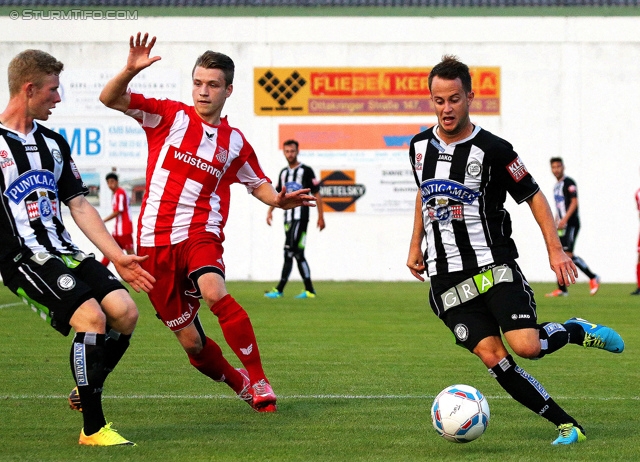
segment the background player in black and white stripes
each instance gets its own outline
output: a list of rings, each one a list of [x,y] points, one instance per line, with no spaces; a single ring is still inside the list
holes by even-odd
[[[577,185],[572,178],[565,176],[564,171],[564,165],[561,157],[552,157],[550,160],[551,170],[557,181],[554,187],[554,197],[556,208],[556,224],[561,243],[565,252],[572,260],[577,267],[589,278],[590,290],[590,295],[595,295],[599,289],[600,278],[594,273],[590,269],[585,261],[573,253],[577,237],[580,229],[579,208]],[[558,289],[544,295],[549,297],[568,296],[568,291],[566,285],[558,283]]]
[[[20,297],[62,334],[67,336],[73,327],[75,334],[71,348],[70,363],[80,400],[73,403],[82,413],[84,424],[79,440],[80,444],[105,446],[134,444],[118,434],[105,420],[101,399],[104,381],[126,351],[138,318],[137,308],[128,292],[115,276],[93,257],[82,252],[73,242],[63,223],[60,203],[67,205],[75,222],[83,232],[114,264],[119,274],[137,290],[151,290],[154,279],[139,266],[140,257],[125,254],[110,235],[98,213],[85,198],[88,191],[71,157],[69,145],[62,136],[40,125],[36,120],[47,120],[53,108],[61,101],[59,93],[59,77],[64,65],[48,53],[37,50],[26,50],[12,59],[8,69],[10,101],[0,116],[0,184],[2,206],[0,213],[0,273],[6,286]]]
[[[296,259],[298,268],[304,284],[304,290],[295,298],[315,298],[315,292],[311,278],[309,266],[304,253],[306,242],[307,229],[310,215],[308,206],[302,206],[284,211],[285,242],[284,247],[284,262],[279,283],[276,287],[265,293],[267,298],[281,298],[293,267],[293,259]],[[319,189],[319,183],[312,168],[299,162],[298,158],[299,148],[299,143],[294,139],[283,142],[283,153],[289,165],[280,171],[278,178],[277,192],[281,192],[283,186],[290,192],[300,189],[309,188],[311,193],[316,197],[316,204],[318,212],[317,227],[321,232],[325,227],[322,198]],[[269,207],[267,214],[267,224],[271,226],[274,207]]]
[[[437,125],[415,136],[410,143],[410,161],[419,190],[417,194],[413,230],[407,264],[413,276],[422,281],[425,270],[430,278],[430,303],[433,310],[454,333],[457,342],[479,357],[499,384],[517,401],[555,424],[560,433],[554,444],[570,444],[586,439],[583,428],[554,401],[540,383],[518,366],[503,344],[501,333],[517,356],[531,359],[539,358],[558,350],[568,343],[580,344],[618,353],[624,349],[624,343],[618,334],[610,328],[574,318],[563,323],[538,323],[534,294],[516,262],[517,250],[511,235],[511,221],[504,204],[508,192],[517,203],[527,202],[542,232],[551,267],[560,283],[573,284],[578,271],[572,261],[562,250],[551,211],[546,199],[520,158],[509,143],[471,123],[469,113],[474,96],[469,68],[453,56],[446,56],[432,70],[429,77],[429,86],[438,121]],[[421,250],[426,240],[426,251]]]

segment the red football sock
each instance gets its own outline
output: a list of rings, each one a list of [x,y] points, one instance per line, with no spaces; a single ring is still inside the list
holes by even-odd
[[[637,287],[640,288],[640,263],[638,263],[636,269],[637,283]]]
[[[251,322],[246,312],[235,300],[232,296],[228,294],[212,306],[211,310],[218,319],[220,325],[224,336],[227,343],[238,357],[248,372],[252,384],[266,378],[262,366],[256,338],[254,332]]]
[[[243,379],[240,373],[224,358],[221,348],[210,338],[206,337],[206,343],[200,353],[196,354],[188,354],[189,359],[191,364],[203,374],[218,382],[223,381],[233,389],[237,394],[243,389]]]

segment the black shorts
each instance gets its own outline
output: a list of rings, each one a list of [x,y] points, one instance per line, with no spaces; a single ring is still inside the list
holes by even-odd
[[[285,224],[285,239],[284,250],[293,253],[303,252],[306,245],[306,238],[308,223],[308,221],[303,221],[295,220]]]
[[[430,304],[433,310],[443,321],[455,335],[457,343],[472,351],[482,339],[492,336],[500,336],[502,332],[520,329],[537,327],[537,314],[533,291],[516,263],[511,263],[472,271],[463,271],[431,278]]]
[[[30,257],[24,257],[14,266],[14,270],[8,275],[3,275],[4,283],[10,290],[20,297],[42,318],[47,321],[60,333],[67,336],[71,329],[69,321],[79,306],[88,300],[94,298],[100,303],[105,296],[113,291],[125,288],[118,279],[103,265],[92,256],[81,254],[74,256],[65,256],[66,263],[59,257],[44,253],[38,253]]]
[[[565,229],[557,231],[564,251],[567,252],[573,253],[576,241],[580,226],[567,225]]]

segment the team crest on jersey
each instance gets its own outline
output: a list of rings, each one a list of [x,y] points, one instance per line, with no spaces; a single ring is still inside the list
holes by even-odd
[[[467,173],[471,176],[476,177],[480,176],[482,173],[482,164],[476,160],[472,160],[467,166],[467,170],[466,168]]]
[[[285,185],[287,193],[289,193],[297,191],[301,189],[302,189],[302,185],[300,183],[294,182],[286,182]]]
[[[62,156],[61,152],[57,149],[55,149],[55,148],[51,150],[51,153],[55,161],[60,164],[61,162],[62,164]]]
[[[222,164],[226,164],[228,157],[228,150],[225,149],[221,147],[218,147],[218,151],[215,156],[216,160]]]
[[[449,204],[449,199],[436,199],[436,204],[432,206],[430,205],[427,206],[427,214],[431,222],[438,222],[442,224],[449,223],[454,220],[460,221],[464,219],[463,206],[462,204]]]
[[[50,200],[46,192],[41,191],[40,196],[37,201],[26,201],[25,203],[27,210],[28,216],[31,221],[38,219],[45,221],[50,221],[57,213],[57,200]]]

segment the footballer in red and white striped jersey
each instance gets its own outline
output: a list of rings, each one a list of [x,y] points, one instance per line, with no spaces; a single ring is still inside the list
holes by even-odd
[[[249,193],[264,183],[271,182],[264,173],[253,149],[239,130],[228,125],[226,117],[221,118],[220,124],[216,126],[208,124],[197,113],[193,106],[171,100],[147,98],[141,94],[131,93],[129,109],[126,114],[136,119],[146,132],[149,150],[146,179],[146,189],[141,208],[138,231],[138,246],[148,247],[175,244],[201,233],[214,233],[222,242],[224,238],[223,229],[229,213],[230,195],[230,184],[237,183],[244,184]]]
[[[131,235],[133,232],[133,228],[130,210],[130,201],[128,196],[123,188],[119,187],[114,192],[112,199],[112,208],[113,212],[118,212],[115,219],[115,223],[113,235],[116,236],[122,236]]]

